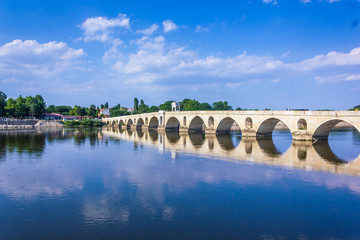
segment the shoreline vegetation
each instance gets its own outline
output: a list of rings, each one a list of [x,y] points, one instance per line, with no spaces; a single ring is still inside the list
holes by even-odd
[[[72,120],[62,121],[63,125],[67,127],[101,127],[105,125],[105,123],[99,120],[87,119],[83,119],[85,120]]]

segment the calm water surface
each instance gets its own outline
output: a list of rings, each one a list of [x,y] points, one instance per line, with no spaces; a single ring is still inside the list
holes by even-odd
[[[200,134],[182,135],[175,133],[159,134],[155,132],[121,131],[117,129],[59,129],[44,131],[14,131],[0,132],[0,239],[160,239],[360,239],[360,136],[357,131],[349,129],[332,132],[328,142],[318,142],[314,144],[292,142],[290,132],[275,131],[272,139],[242,139],[240,134],[222,135],[215,137],[206,137]]]

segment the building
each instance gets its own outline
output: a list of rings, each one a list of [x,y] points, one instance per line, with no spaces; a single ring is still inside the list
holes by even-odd
[[[98,115],[98,117],[101,117],[102,114],[104,118],[109,117],[110,117],[110,108],[103,108],[105,109],[101,109]]]
[[[56,113],[43,113],[42,115],[42,119],[47,120],[60,120],[64,121],[71,120],[83,120],[89,118],[93,118],[89,116],[69,116]]]
[[[172,107],[172,111],[180,111],[180,103],[174,102],[171,103]]]

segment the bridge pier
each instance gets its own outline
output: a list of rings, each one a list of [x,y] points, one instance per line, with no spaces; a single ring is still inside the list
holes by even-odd
[[[311,134],[310,134],[305,130],[298,130],[300,131],[296,131],[292,133],[292,137],[294,141],[312,141],[313,139]]]
[[[188,127],[180,127],[179,129],[179,133],[188,133],[189,130]]]
[[[256,131],[251,129],[244,129],[242,132],[242,137],[251,138],[255,138],[256,136]]]
[[[216,135],[216,129],[205,129],[205,135]]]
[[[165,132],[165,126],[158,126],[157,130],[159,131],[157,132]]]
[[[137,125],[136,124],[132,124],[131,126],[130,124],[130,130],[136,130],[137,129]]]
[[[144,131],[148,131],[149,129],[149,125],[142,125],[141,130]]]

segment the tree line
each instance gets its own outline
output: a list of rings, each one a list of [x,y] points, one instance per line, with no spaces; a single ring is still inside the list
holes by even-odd
[[[92,104],[88,107],[84,107],[77,105],[73,107],[64,105],[55,106],[50,104],[47,108],[45,101],[41,95],[23,97],[20,95],[17,99],[9,98],[8,99],[6,94],[0,91],[0,117],[5,117],[22,118],[31,117],[40,118],[43,113],[56,113],[64,115],[77,116],[87,116],[95,118],[95,117],[99,116],[101,109],[109,109],[110,115],[112,117],[134,114],[149,113],[161,110],[168,111],[172,111],[172,105],[173,100],[166,101],[158,106],[154,105],[150,106],[146,104],[142,98],[139,102],[138,98],[134,98],[134,102],[133,111],[131,112],[126,108],[118,104],[110,108],[107,101],[99,106]],[[229,105],[227,101],[218,101],[211,104],[205,102],[202,103],[194,99],[186,98],[179,102],[181,111],[217,110],[233,110],[232,106]],[[360,104],[350,109],[348,110],[360,110]],[[243,110],[239,106],[236,110]]]
[[[46,107],[46,104],[44,100],[41,95],[37,95],[34,97],[31,96],[23,97],[21,95],[15,99],[11,98],[7,98],[6,94],[0,91],[0,117],[5,117],[20,118],[31,117],[40,118],[45,111]]]

